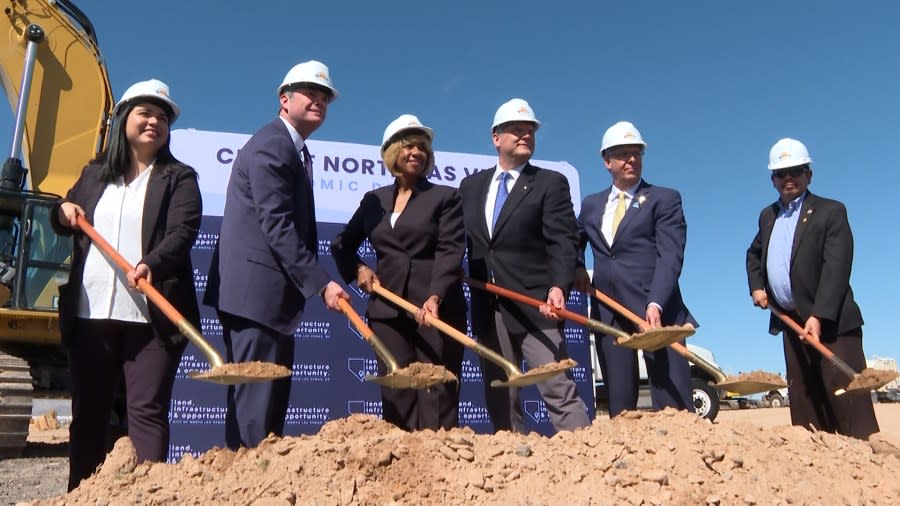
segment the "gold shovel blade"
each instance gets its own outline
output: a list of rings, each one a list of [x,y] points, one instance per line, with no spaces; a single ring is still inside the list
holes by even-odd
[[[225,363],[202,373],[194,372],[188,374],[190,378],[219,384],[228,385],[259,383],[290,377],[291,370],[281,365],[263,362],[244,362],[242,363]]]
[[[855,375],[853,379],[844,390],[848,392],[862,390],[876,390],[886,385],[895,379],[900,375],[897,371],[893,371],[870,368],[866,368],[860,373]],[[839,395],[845,392],[839,390]]]
[[[577,362],[571,359],[566,359],[558,362],[552,362],[520,374],[510,374],[506,381],[497,380],[491,381],[491,386],[495,388],[502,387],[522,387],[542,382],[577,365]]]
[[[715,385],[716,387],[729,392],[733,392],[742,395],[747,395],[781,389],[787,386],[783,381],[779,383],[753,380],[733,380],[731,381],[724,381]]]
[[[364,380],[376,383],[386,387],[398,389],[426,389],[437,384],[447,382],[458,382],[456,375],[441,365],[429,363],[414,362],[405,367],[393,369],[381,376],[367,375]]]
[[[638,350],[655,351],[693,335],[696,331],[689,323],[681,326],[669,326],[657,328],[634,334],[627,338],[623,337],[616,340],[616,345]]]
[[[363,378],[366,381],[376,383],[382,386],[395,389],[426,389],[430,387],[444,382],[445,380],[434,378],[427,378],[397,374],[388,374],[383,376],[367,375]]]

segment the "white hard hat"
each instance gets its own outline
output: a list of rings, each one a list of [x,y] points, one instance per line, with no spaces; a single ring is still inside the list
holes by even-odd
[[[526,100],[518,98],[513,98],[500,106],[496,111],[491,129],[493,130],[500,125],[507,122],[520,121],[529,122],[533,123],[535,127],[535,131],[540,127],[541,123],[537,119],[533,110]]]
[[[390,140],[399,134],[406,131],[413,130],[421,131],[428,137],[429,141],[433,141],[433,129],[423,125],[415,115],[407,114],[403,114],[388,124],[384,132],[382,146],[381,148],[382,152],[387,148]]]
[[[603,136],[601,146],[601,153],[604,153],[608,148],[624,145],[640,145],[646,147],[646,143],[643,140],[639,131],[631,122],[625,121],[619,121],[607,129]]]
[[[149,98],[158,100],[168,105],[171,108],[172,116],[169,123],[174,123],[180,114],[180,109],[174,101],[170,97],[169,87],[162,81],[154,79],[138,82],[130,86],[124,93],[121,98],[116,104],[112,113],[118,114],[126,104],[136,102],[135,99],[144,98]]]
[[[318,85],[327,89],[331,92],[333,98],[337,98],[338,92],[333,86],[330,77],[328,67],[319,61],[311,60],[296,65],[289,70],[276,91],[279,95],[289,86],[302,83],[308,83]]]
[[[783,138],[775,143],[770,150],[768,167],[771,171],[803,165],[811,164],[812,160],[809,155],[808,151],[804,144],[797,140],[789,138]]]

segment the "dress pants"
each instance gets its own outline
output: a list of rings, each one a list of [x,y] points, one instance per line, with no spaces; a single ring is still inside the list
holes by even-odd
[[[242,446],[252,448],[271,433],[282,437],[290,397],[291,377],[270,381],[250,384],[230,385],[227,390],[226,423],[226,445],[231,449],[235,450]],[[218,315],[223,328],[223,334],[228,362],[260,361],[274,363],[292,369],[294,357],[294,335],[283,335],[274,330],[242,317],[219,311]]]
[[[505,358],[519,365],[524,358],[532,369],[546,364],[568,358],[562,333],[556,328],[516,334],[509,334],[500,312],[494,310],[491,328],[486,336],[478,336],[481,344],[500,352]],[[552,376],[536,385],[546,405],[551,423],[557,431],[572,430],[590,425],[586,406],[577,391],[575,383],[568,372]],[[482,358],[481,362],[487,407],[495,431],[504,430],[525,433],[519,388],[495,388],[490,386],[491,382],[498,379],[505,381],[507,377],[502,368]]]
[[[459,382],[437,384],[426,389],[397,389],[381,386],[383,419],[407,431],[427,429],[436,430],[441,428],[449,429],[458,426]],[[398,367],[405,367],[414,362],[431,363],[441,365],[460,378],[464,347],[455,341],[440,334],[436,329],[420,327],[414,319],[405,315],[396,318],[383,320],[369,319],[369,325],[398,362]],[[386,365],[379,359],[379,374],[383,375],[386,371]]]
[[[610,418],[616,416],[623,411],[636,409],[639,393],[639,365],[636,351],[615,344],[616,337],[606,335],[594,335],[597,342],[598,361],[608,394],[608,406]],[[643,353],[650,386],[651,401],[654,411],[670,407],[684,410],[693,409],[692,398],[692,388],[689,362],[667,346],[657,351]]]
[[[788,385],[789,401],[792,424],[823,431],[836,433],[865,440],[872,434],[879,431],[870,392],[866,390],[850,392],[837,396],[833,392],[848,385],[850,378],[831,362],[810,346],[802,342],[793,331],[786,329],[783,334],[783,341]],[[841,336],[830,337],[822,335],[821,342],[856,371],[864,369],[866,365],[862,344],[862,328]]]
[[[70,428],[70,467],[68,489],[72,490],[84,479],[90,476],[103,461],[108,450],[108,429],[117,383],[120,377],[124,379],[126,392],[128,435],[136,451],[138,462],[150,461],[157,462],[166,460],[169,440],[169,408],[174,380],[186,343],[167,348],[156,336],[150,324],[100,319],[84,319],[78,318],[68,342],[68,349],[72,379],[72,408],[73,418]]]

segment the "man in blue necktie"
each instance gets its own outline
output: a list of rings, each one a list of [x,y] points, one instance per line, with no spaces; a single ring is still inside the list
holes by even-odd
[[[853,240],[845,206],[839,202],[812,194],[807,189],[812,179],[811,160],[807,148],[799,141],[785,137],[770,149],[771,180],[780,198],[762,210],[759,219],[759,230],[747,252],[746,266],[753,305],[766,309],[772,304],[803,326],[806,336],[799,336],[772,314],[768,331],[774,335],[782,331],[792,424],[864,439],[879,430],[870,394],[863,390],[836,396],[834,390],[848,386],[849,377],[802,340],[818,339],[857,371],[866,367],[862,343],[862,316],[849,284],[853,252]]]
[[[513,99],[500,106],[495,115],[491,137],[499,155],[496,167],[469,176],[462,181],[460,187],[467,237],[469,273],[473,279],[494,281],[499,285],[547,302],[540,311],[518,303],[474,290],[471,299],[473,332],[483,344],[501,352],[504,357],[515,363],[525,359],[531,369],[567,358],[561,322],[552,311],[564,307],[568,291],[572,283],[576,264],[575,220],[568,182],[560,173],[535,167],[529,163],[535,147],[535,133],[540,125],[528,103],[521,99]],[[536,385],[547,407],[550,420],[556,430],[571,430],[589,425],[586,406],[577,393],[575,383],[569,376],[560,374]],[[495,429],[525,432],[518,388],[493,388],[489,386],[494,379],[507,380],[504,371],[493,363],[481,360],[488,411]]]

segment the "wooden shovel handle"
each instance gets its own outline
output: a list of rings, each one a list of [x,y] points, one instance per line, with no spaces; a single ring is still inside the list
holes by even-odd
[[[372,337],[374,336],[374,332],[370,328],[353,308],[348,301],[343,298],[338,298],[337,304],[339,309],[362,335],[367,341],[371,341]]]
[[[120,269],[126,273],[134,270],[133,266],[99,234],[83,216],[77,215],[77,222],[80,228],[102,252],[108,256]],[[137,284],[150,301],[160,309],[170,321],[178,325],[187,320],[154,286],[144,278],[139,278]]]
[[[598,333],[610,335],[622,339],[628,339],[632,336],[626,332],[609,325],[564,308],[561,309],[553,308],[553,312],[563,319],[570,320],[587,327],[593,331]],[[531,306],[538,309],[547,303],[545,302],[511,290],[486,282],[465,277],[464,281],[470,286]]]
[[[441,320],[426,312],[425,320],[431,325],[461,343],[469,347],[474,347],[478,345],[477,341]],[[408,312],[410,315],[415,316],[419,309],[416,305],[385,288],[380,283],[376,282],[373,285],[373,291],[378,295],[393,303]]]
[[[547,303],[528,296],[490,283],[469,278],[465,278],[465,282],[469,285],[513,300],[522,303],[526,304],[538,309]],[[571,311],[564,308],[561,309],[553,308],[553,312],[565,319],[587,326],[593,326],[586,316]]]
[[[222,358],[209,342],[205,340],[199,330],[193,325],[148,281],[144,278],[139,278],[137,284],[147,298],[178,328],[179,332],[200,349],[210,363],[213,369],[222,366],[224,362]],[[126,273],[135,270],[133,266],[99,234],[83,216],[77,215],[76,219],[81,231],[90,238],[92,242],[122,270]]]
[[[857,375],[856,371],[852,368],[842,359],[836,355],[828,348],[816,337],[809,334],[794,320],[771,305],[769,305],[770,311],[797,334],[805,337],[804,341],[810,344],[817,350],[827,359],[831,361],[846,374],[852,378]]]
[[[647,325],[646,321],[633,312],[604,293],[595,288],[594,291],[594,296],[604,304],[620,314],[632,322],[641,330],[647,330]]]
[[[636,314],[595,287],[594,292],[594,296],[603,303],[629,320],[637,326],[640,330],[644,331],[648,329],[647,322]],[[696,363],[700,359],[685,346],[678,342],[674,342],[668,345],[678,354]],[[717,374],[722,371],[717,371]]]
[[[824,356],[829,359],[835,356],[833,352],[824,345],[816,338],[810,335],[794,320],[774,307],[769,306],[770,311],[792,330],[800,336],[803,336],[807,342],[815,348]]]

